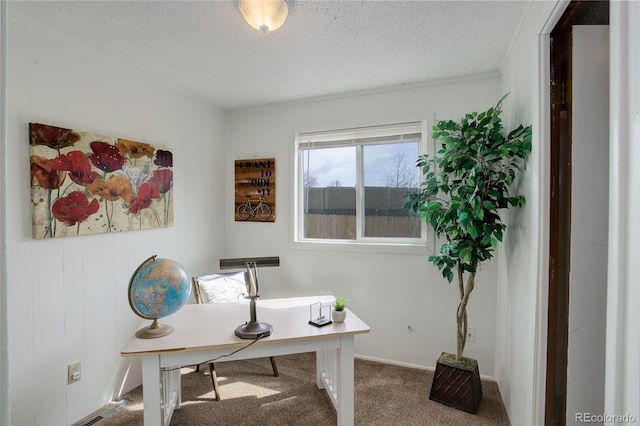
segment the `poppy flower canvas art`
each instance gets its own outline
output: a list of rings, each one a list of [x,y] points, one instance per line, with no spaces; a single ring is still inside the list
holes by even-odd
[[[121,231],[169,227],[173,225],[173,153],[166,148],[129,140],[36,123],[29,123],[29,130],[32,213],[32,237],[38,239]]]

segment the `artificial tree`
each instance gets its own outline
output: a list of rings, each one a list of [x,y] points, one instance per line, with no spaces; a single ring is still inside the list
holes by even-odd
[[[423,180],[420,190],[410,193],[405,208],[415,210],[435,231],[437,237],[445,239],[437,255],[430,256],[429,261],[438,267],[442,274],[450,283],[457,277],[459,296],[459,303],[456,314],[457,332],[457,344],[456,361],[461,362],[467,338],[467,305],[475,284],[475,279],[479,264],[492,258],[498,243],[502,241],[506,227],[498,210],[523,205],[526,201],[524,195],[510,195],[510,189],[531,150],[531,126],[519,125],[505,136],[501,119],[502,103],[508,93],[493,107],[484,112],[467,114],[460,121],[442,120],[433,126],[433,139],[442,143],[442,148],[433,156],[426,154],[420,156],[417,161],[417,167],[421,168]]]

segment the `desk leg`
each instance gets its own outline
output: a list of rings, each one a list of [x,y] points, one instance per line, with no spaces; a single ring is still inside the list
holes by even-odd
[[[321,351],[316,351],[316,382],[318,389],[325,389],[325,384],[323,378],[323,374],[327,374],[326,371],[326,359],[327,357],[326,350]],[[328,394],[331,390],[327,390]]]
[[[160,360],[159,355],[142,356],[143,392],[143,402],[144,426],[163,426],[164,419],[161,402],[161,381],[162,373],[160,367]]]
[[[341,337],[340,342],[340,347],[337,352],[338,364],[337,403],[336,409],[337,413],[337,426],[350,426],[354,425],[354,337],[351,335]]]
[[[337,386],[339,374],[338,365],[338,348],[316,351],[316,381],[319,389],[325,389],[332,401],[335,407],[337,395]]]
[[[177,401],[175,405],[175,409],[179,409],[181,406],[182,401],[181,384],[181,372],[179,368],[175,373],[176,373],[174,388],[177,389]]]

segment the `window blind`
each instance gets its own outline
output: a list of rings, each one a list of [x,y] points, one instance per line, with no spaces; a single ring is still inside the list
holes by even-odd
[[[388,125],[374,126],[318,132],[299,133],[297,137],[298,145],[298,149],[309,149],[359,145],[376,144],[407,140],[420,140],[422,132],[422,122],[411,122]]]

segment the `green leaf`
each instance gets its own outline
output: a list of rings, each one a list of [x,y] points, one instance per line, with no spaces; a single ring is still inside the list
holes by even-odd
[[[476,272],[475,267],[474,269],[472,265],[465,263],[463,263],[462,266],[463,270],[471,273],[475,273]]]
[[[447,267],[442,271],[443,275],[449,282],[450,284],[453,280],[453,271],[448,267]]]
[[[469,223],[471,219],[469,215],[466,211],[462,211],[459,215],[458,218],[459,222],[463,224],[465,224]]]
[[[427,207],[430,210],[438,210],[442,209],[442,203],[438,201],[434,200],[432,200],[428,202]]]
[[[477,239],[479,235],[479,232],[477,228],[475,227],[471,227],[469,230],[469,234],[473,240]]]
[[[484,208],[488,210],[492,210],[496,208],[495,204],[492,202],[488,200],[485,200],[483,203]]]

